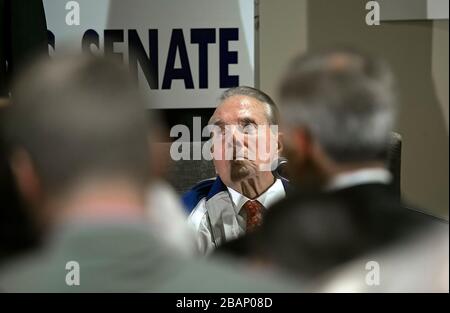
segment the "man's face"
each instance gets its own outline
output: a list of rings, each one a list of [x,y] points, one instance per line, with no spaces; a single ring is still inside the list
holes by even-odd
[[[235,95],[227,99],[218,106],[210,121],[210,125],[215,125],[217,131],[213,135],[213,158],[216,171],[224,183],[227,185],[257,176],[264,172],[270,172],[270,168],[271,164],[278,153],[278,132],[271,130],[267,116],[266,105],[251,97],[239,95]]]

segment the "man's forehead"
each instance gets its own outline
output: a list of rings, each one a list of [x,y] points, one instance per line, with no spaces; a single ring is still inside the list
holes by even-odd
[[[258,119],[265,118],[264,106],[261,102],[256,99],[247,96],[235,95],[223,101],[216,109],[211,119],[212,123],[219,120],[224,122],[235,121],[246,118]]]

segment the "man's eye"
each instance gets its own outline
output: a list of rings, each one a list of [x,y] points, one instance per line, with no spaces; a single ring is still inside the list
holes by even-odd
[[[244,132],[242,133],[249,134],[254,134],[256,131],[256,126],[253,124],[248,124],[244,126],[242,131]]]
[[[225,127],[221,127],[223,126],[215,128],[213,132],[212,131],[214,137],[214,135],[216,136],[220,136],[224,134],[225,132]]]

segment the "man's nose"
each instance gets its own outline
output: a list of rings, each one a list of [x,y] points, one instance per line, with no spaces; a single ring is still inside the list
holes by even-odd
[[[239,127],[235,127],[234,130],[232,138],[233,159],[241,159],[245,157],[246,156],[245,143],[244,136]]]
[[[235,147],[244,147],[245,143],[244,145],[244,140],[242,135],[238,134],[236,136],[236,133],[233,137],[233,143]]]
[[[232,133],[230,134],[232,135],[231,138],[232,139],[230,143],[231,143],[233,147],[237,148],[244,147],[244,137],[240,130],[238,126],[233,125],[231,129]]]

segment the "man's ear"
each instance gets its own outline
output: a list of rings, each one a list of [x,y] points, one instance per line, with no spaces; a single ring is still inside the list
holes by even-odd
[[[162,142],[157,142],[149,139],[149,159],[151,178],[161,178],[165,177],[169,168],[171,158],[170,155],[170,143]]]
[[[310,155],[312,147],[312,141],[311,137],[309,133],[306,129],[302,128],[295,128],[291,133],[291,137],[292,135],[291,141],[293,144],[294,148],[300,157],[304,158],[309,155]]]
[[[11,169],[17,185],[18,190],[25,201],[31,205],[38,205],[43,195],[42,185],[38,176],[36,172],[35,167],[29,154],[25,149],[19,148],[14,150],[10,158],[10,163]]]
[[[279,156],[283,154],[282,153],[284,148],[284,134],[283,132],[279,132],[278,135],[277,148],[277,152]]]

